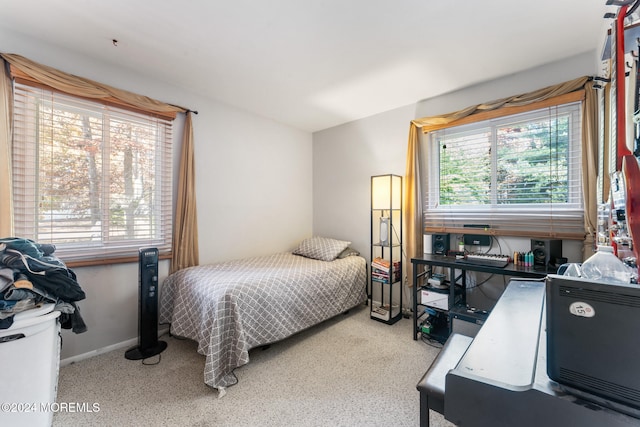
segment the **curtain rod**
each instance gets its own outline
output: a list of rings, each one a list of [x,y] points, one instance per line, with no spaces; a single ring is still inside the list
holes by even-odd
[[[198,114],[198,110],[194,110],[180,106],[181,105],[171,104],[167,103],[167,104],[180,109],[186,114],[187,113],[193,113],[197,115]]]

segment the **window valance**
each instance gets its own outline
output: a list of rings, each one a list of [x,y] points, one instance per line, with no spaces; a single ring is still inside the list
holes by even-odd
[[[38,63],[16,54],[1,53],[0,57],[10,64],[11,77],[29,84],[44,85],[54,90],[75,96],[97,100],[109,104],[114,104],[120,107],[135,109],[161,116],[172,120],[176,117],[176,113],[189,111],[184,108],[159,101],[151,98],[70,74],[42,64]]]
[[[512,107],[519,107],[528,106],[530,110],[533,103],[537,103],[579,91],[580,97],[585,96],[583,91],[586,83],[592,79],[591,77],[583,76],[570,81],[555,85],[550,86],[528,93],[504,98],[481,104],[471,106],[458,111],[437,116],[425,117],[413,120],[412,125],[421,129],[423,133],[449,126],[454,122],[473,115],[475,116],[481,113]],[[563,99],[561,103],[574,101],[578,99]],[[478,117],[479,120],[484,119]]]

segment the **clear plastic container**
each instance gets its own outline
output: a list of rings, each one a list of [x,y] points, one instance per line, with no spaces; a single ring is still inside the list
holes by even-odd
[[[579,263],[569,263],[561,265],[558,269],[558,274],[567,276],[576,277],[581,277],[582,275],[581,268],[581,264]]]
[[[614,254],[613,247],[609,246],[598,246],[597,252],[585,261],[581,267],[581,276],[587,279],[612,284],[630,284],[631,272],[629,268]]]

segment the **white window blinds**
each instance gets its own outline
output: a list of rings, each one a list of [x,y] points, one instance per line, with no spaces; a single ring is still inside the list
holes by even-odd
[[[15,82],[14,98],[13,182],[16,235],[56,245],[56,255],[69,261],[137,256],[139,247],[155,246],[163,253],[170,252],[172,225],[172,126],[170,121]]]
[[[425,161],[427,168],[424,199],[425,230],[455,231],[467,225],[487,225],[506,234],[518,236],[575,235],[584,234],[584,220],[582,204],[580,163],[581,133],[580,103],[572,103],[505,117],[434,131],[426,139]]]

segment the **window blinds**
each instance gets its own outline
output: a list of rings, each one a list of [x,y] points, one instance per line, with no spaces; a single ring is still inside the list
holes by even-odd
[[[14,99],[13,184],[16,235],[57,245],[56,254],[66,260],[77,261],[100,258],[118,258],[136,255],[140,247],[152,246],[167,254],[170,250],[172,225],[172,125],[168,120],[105,105],[41,88],[15,83]]]

